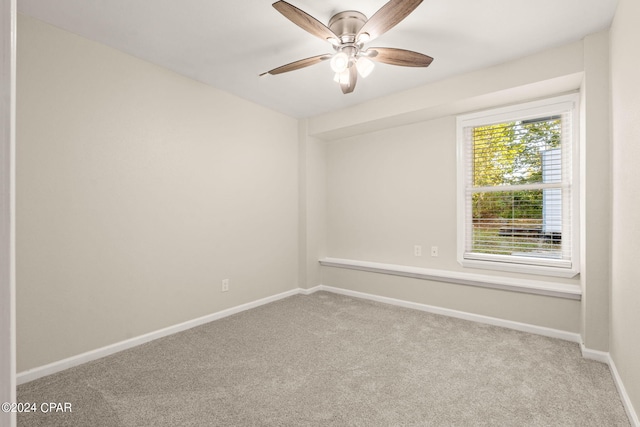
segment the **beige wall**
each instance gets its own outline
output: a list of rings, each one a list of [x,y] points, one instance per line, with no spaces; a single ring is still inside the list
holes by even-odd
[[[298,182],[298,121],[24,16],[18,22],[17,222],[17,335],[18,371],[22,371],[234,306],[298,287]],[[231,278],[231,291],[221,294],[221,279]]]
[[[638,54],[640,3],[636,0],[620,0],[618,8],[611,31],[611,65],[613,164],[613,208],[611,313],[610,352],[638,416],[640,408],[640,270],[637,263],[640,252],[640,224],[638,220],[640,209],[640,175],[637,170],[640,159],[640,84],[638,80],[640,61]]]
[[[463,271],[492,274],[485,270],[462,269],[456,258],[457,229],[456,214],[456,123],[454,115],[329,142],[327,148],[327,255],[332,257],[455,271]],[[580,305],[578,301],[383,275],[328,267],[323,267],[323,284],[368,293],[573,332],[579,332]],[[533,279],[578,283],[578,279],[554,279],[537,276],[528,276]],[[423,255],[417,258],[413,253],[414,245],[422,245]],[[439,246],[439,257],[430,257],[430,246]],[[527,277],[519,274],[502,274],[514,277]]]
[[[456,260],[456,128],[455,117],[449,117],[403,126],[329,142],[327,148],[328,210],[328,254],[332,257],[434,268],[461,270]],[[427,255],[429,246],[438,246],[441,255],[435,259]],[[414,245],[423,245],[423,257],[415,257],[413,253]]]
[[[583,41],[580,41],[551,49],[516,60],[447,79],[337,111],[330,112],[310,119],[308,123],[309,134],[326,139],[336,139],[390,128],[462,112],[488,108],[497,105],[506,105],[529,98],[536,98],[548,96],[579,86],[583,71],[584,55]]]
[[[580,174],[581,280],[583,291],[581,333],[585,347],[600,351],[608,351],[609,331],[608,323],[609,315],[611,208],[610,128],[609,89],[609,41],[608,32],[600,32],[586,37],[584,41],[584,76],[581,89],[581,111]]]
[[[299,283],[301,288],[311,288],[321,283],[321,268],[317,260],[326,256],[326,147],[323,141],[308,135],[307,120],[300,120],[299,125],[299,243]]]
[[[511,62],[459,76],[352,108],[310,119],[309,132],[327,140],[327,256],[333,257],[456,271],[460,271],[579,284],[593,296],[587,311],[589,330],[582,327],[582,302],[539,296],[343,270],[331,267],[323,267],[323,284],[515,321],[594,336],[594,348],[606,350],[608,301],[599,297],[607,288],[608,264],[606,260],[591,282],[579,277],[568,279],[464,269],[456,261],[456,114],[464,113],[579,90],[588,78],[592,85],[600,85],[604,90],[593,90],[582,99],[594,105],[584,111],[584,119],[590,122],[583,145],[594,173],[589,175],[588,188],[600,188],[598,177],[609,175],[609,159],[595,149],[609,129],[607,93],[608,77],[606,60],[599,67],[592,64],[596,53],[607,55],[607,33],[599,33],[579,42],[552,49]],[[587,254],[595,256],[602,244],[607,252],[609,221],[597,222],[601,211],[608,211],[607,195],[592,200],[589,206],[591,229],[582,233],[581,240]],[[423,246],[423,257],[413,256],[413,245]],[[439,255],[436,259],[428,254],[430,246],[439,246]]]

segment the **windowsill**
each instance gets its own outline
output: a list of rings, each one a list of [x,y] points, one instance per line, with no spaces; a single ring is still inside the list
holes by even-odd
[[[531,274],[536,275],[565,278],[572,278],[579,274],[579,271],[569,268],[551,266],[533,265],[506,262],[504,261],[483,260],[467,259],[463,259],[458,262],[464,267],[489,270]]]
[[[356,270],[414,278],[419,279],[496,289],[577,300],[581,299],[582,291],[579,285],[575,285],[533,280],[494,276],[463,272],[415,267],[345,259],[329,258],[324,258],[318,261],[323,266]]]

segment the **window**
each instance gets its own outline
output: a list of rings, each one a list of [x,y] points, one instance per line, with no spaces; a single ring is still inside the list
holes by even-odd
[[[578,237],[577,172],[577,109],[578,96],[571,95],[466,115],[458,116],[458,258],[463,266],[571,277],[577,274]]]

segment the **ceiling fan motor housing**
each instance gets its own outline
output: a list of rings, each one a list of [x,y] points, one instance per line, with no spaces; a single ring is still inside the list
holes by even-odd
[[[366,16],[360,12],[351,10],[337,13],[330,19],[328,27],[337,35],[339,36],[340,40],[343,44],[351,44],[356,42],[356,36],[367,21]]]

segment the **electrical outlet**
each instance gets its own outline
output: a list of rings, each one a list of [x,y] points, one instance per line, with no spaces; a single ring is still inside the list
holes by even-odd
[[[415,245],[414,248],[414,255],[417,256],[422,256],[422,247],[419,245]]]
[[[222,282],[222,292],[226,292],[229,291],[229,279],[223,279]]]
[[[431,249],[431,256],[434,257],[438,257],[438,247],[436,246],[432,246]]]

